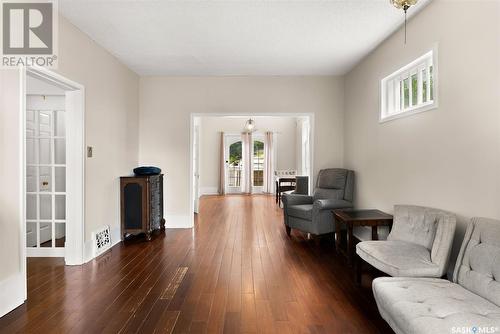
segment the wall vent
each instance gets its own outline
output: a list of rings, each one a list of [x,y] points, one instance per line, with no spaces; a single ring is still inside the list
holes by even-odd
[[[94,249],[94,257],[98,256],[107,250],[110,249],[111,245],[110,227],[108,226],[103,226],[103,227],[93,233]]]

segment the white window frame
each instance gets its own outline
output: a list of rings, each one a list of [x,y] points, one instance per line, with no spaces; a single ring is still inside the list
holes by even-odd
[[[436,45],[435,47],[407,65],[381,80],[380,95],[380,107],[379,122],[381,123],[435,109],[438,107],[438,49]],[[427,101],[423,102],[422,94],[423,84],[422,70],[427,68],[427,77],[426,82],[428,83],[430,78],[429,69],[432,65],[432,80],[433,84],[432,89],[433,100],[430,101],[431,90],[427,88]],[[404,101],[399,100],[400,94],[394,94],[396,89],[394,86],[395,82],[398,86],[398,90],[404,88],[400,83],[409,78],[409,100],[408,107],[404,108]],[[412,105],[412,82],[411,77],[417,73],[418,88],[417,89],[417,96],[418,100],[416,105]],[[403,108],[400,108],[401,104],[403,104]]]

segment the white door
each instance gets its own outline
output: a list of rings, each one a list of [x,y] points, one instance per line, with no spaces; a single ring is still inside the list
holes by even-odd
[[[199,145],[199,125],[195,124],[194,128],[193,139],[193,164],[194,176],[193,174],[194,180],[193,184],[194,190],[193,188],[194,196],[194,212],[199,214],[199,156],[200,152]]]
[[[252,193],[263,193],[264,175],[264,135],[254,135],[252,141],[253,139],[252,148],[252,162],[251,166],[252,184]]]
[[[243,170],[242,169],[242,141],[240,135],[226,135],[225,138],[225,183],[225,194],[237,193],[241,193],[241,183]]]
[[[65,96],[28,95],[26,101],[26,244],[28,256],[64,256],[64,251],[66,231],[66,133]]]

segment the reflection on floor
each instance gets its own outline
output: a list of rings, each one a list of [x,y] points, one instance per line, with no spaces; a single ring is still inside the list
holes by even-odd
[[[379,315],[370,288],[370,281],[365,278],[363,288],[355,287],[352,271],[346,267],[344,259],[334,253],[332,239],[309,240],[295,231],[290,238],[286,236],[282,221],[282,210],[276,206],[272,196],[232,196],[211,196],[202,198],[194,229],[167,229],[165,234],[156,235],[151,242],[136,240],[126,244],[121,243],[98,258],[82,266],[65,266],[62,258],[28,258],[28,302],[0,319],[0,333],[32,332],[41,333],[154,333],[243,333],[392,333]]]
[[[63,237],[61,238],[55,239],[56,243],[55,242],[55,247],[65,247],[65,237]],[[40,247],[52,247],[52,240],[48,240],[40,245]]]

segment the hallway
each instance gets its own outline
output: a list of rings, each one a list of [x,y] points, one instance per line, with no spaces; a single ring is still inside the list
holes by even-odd
[[[83,266],[65,267],[62,259],[28,258],[28,302],[0,319],[0,333],[30,332],[37,333],[116,333],[120,332],[159,333],[219,333],[391,333],[390,329],[379,316],[367,282],[363,289],[355,287],[351,274],[341,258],[335,255],[331,239],[306,240],[302,234],[294,232],[291,239],[286,236],[282,221],[282,211],[275,205],[273,196],[249,196],[231,195],[202,197],[195,229],[168,229],[165,234],[156,235],[150,243],[140,240],[132,241],[125,246],[121,243],[105,254]]]

